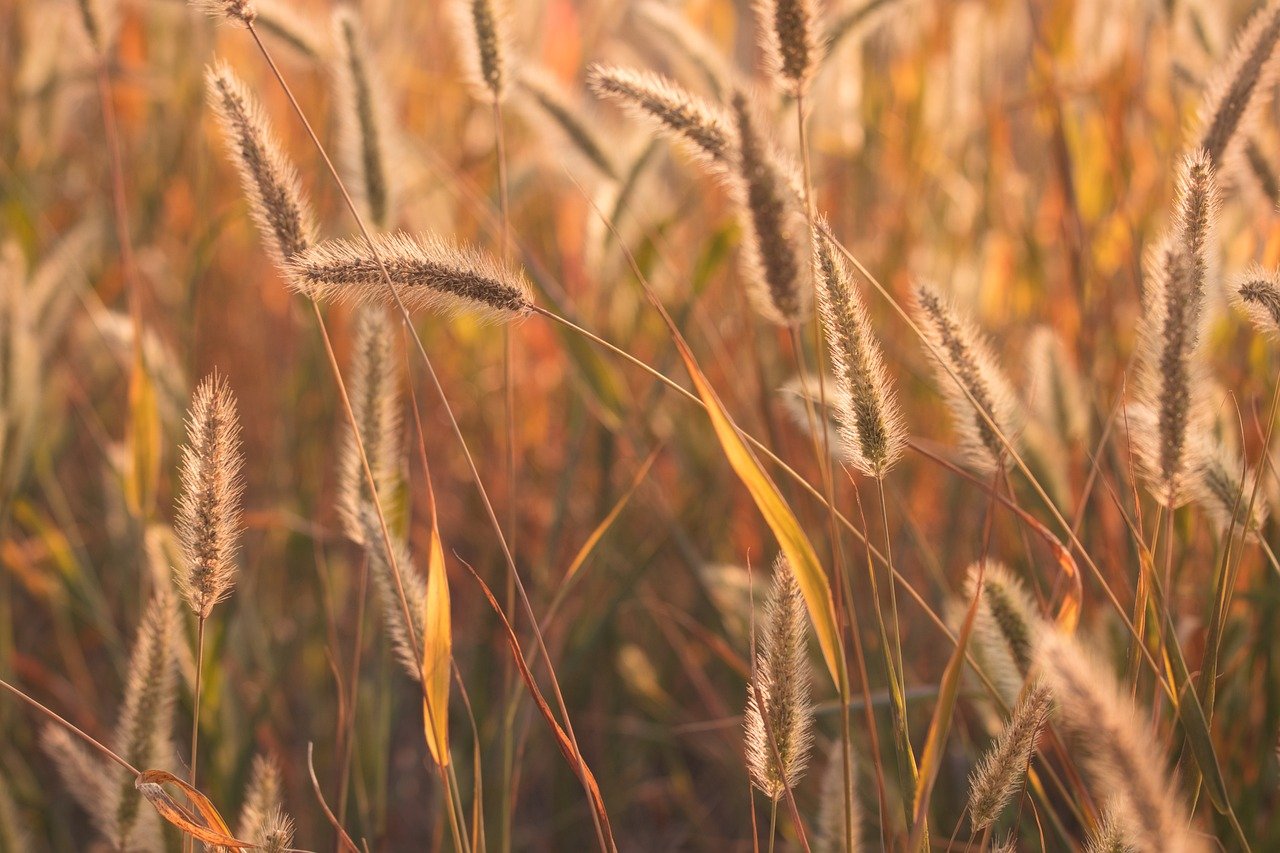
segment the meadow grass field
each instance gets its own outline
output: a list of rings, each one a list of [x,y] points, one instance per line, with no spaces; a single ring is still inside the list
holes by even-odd
[[[0,851],[872,851],[1262,851],[1280,849],[1280,499],[1280,30],[1280,0],[364,0],[0,0]]]

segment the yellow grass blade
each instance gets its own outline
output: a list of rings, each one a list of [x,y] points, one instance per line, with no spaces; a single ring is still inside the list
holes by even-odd
[[[824,659],[842,697],[847,689],[842,643],[837,623],[831,589],[826,575],[807,536],[779,492],[741,438],[737,429],[687,349],[681,344],[679,350],[699,396],[703,399],[717,437],[731,466],[747,488],[791,565],[803,594]]]
[[[423,659],[422,664],[424,725],[427,744],[433,758],[440,767],[448,766],[450,759],[448,731],[448,710],[451,670],[451,633],[450,596],[444,554],[436,522],[433,513],[423,623]]]

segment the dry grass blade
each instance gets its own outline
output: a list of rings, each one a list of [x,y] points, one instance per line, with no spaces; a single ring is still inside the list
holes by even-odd
[[[210,844],[237,849],[256,848],[257,844],[235,838],[216,808],[204,794],[172,774],[161,770],[148,770],[139,774],[134,784],[138,791],[154,808],[163,819],[187,835]],[[195,811],[190,810],[173,799],[164,789],[164,784],[173,784],[194,804]]]

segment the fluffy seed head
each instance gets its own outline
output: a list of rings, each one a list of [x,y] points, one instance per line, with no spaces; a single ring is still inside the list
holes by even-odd
[[[1047,720],[1052,705],[1049,691],[1040,684],[1029,689],[1014,709],[1011,718],[995,742],[983,757],[971,775],[968,808],[974,831],[981,832],[993,824],[1023,783],[1040,734]]]
[[[283,813],[281,806],[282,785],[279,767],[272,759],[258,754],[254,759],[250,775],[250,781],[235,835],[241,839],[262,845],[262,850],[279,852],[291,847],[294,829],[293,821]]]
[[[813,853],[857,853],[861,850],[862,814],[855,787],[856,775],[851,766],[848,781],[853,796],[852,809],[852,825],[847,835],[851,843],[846,846],[845,795],[844,763],[837,745],[832,743],[825,751],[829,758],[822,779],[817,825],[812,847]]]
[[[402,461],[400,382],[393,323],[382,305],[361,306],[356,316],[353,347],[348,385],[354,418],[384,513],[394,514]],[[346,423],[339,458],[339,511],[346,533],[353,541],[380,546],[380,535],[370,543],[364,541],[365,527],[362,518],[365,509],[372,501],[355,434]]]
[[[1189,817],[1177,787],[1165,769],[1165,755],[1151,733],[1150,725],[1121,691],[1112,673],[1086,653],[1074,639],[1057,632],[1047,632],[1042,640],[1035,660],[1053,697],[1062,729],[1072,737],[1072,753],[1083,767],[1096,798],[1114,802],[1117,819],[1140,851],[1175,853],[1202,850],[1206,848],[1189,829]]]
[[[275,263],[282,268],[291,257],[309,246],[314,239],[315,230],[311,211],[302,190],[295,169],[272,132],[261,106],[226,63],[220,62],[206,71],[207,97],[216,114],[240,175],[243,190],[249,202],[252,215]]]
[[[1260,266],[1256,265],[1237,280],[1230,292],[1233,299],[1246,313],[1259,331],[1273,338],[1280,337],[1280,276],[1274,271],[1269,271]]]
[[[601,138],[590,122],[584,119],[581,109],[552,75],[536,67],[525,67],[516,82],[517,102],[535,120],[551,126],[568,140],[576,151],[603,175],[617,181],[619,172],[609,151],[610,143]]]
[[[184,563],[174,579],[178,589],[199,618],[206,619],[215,605],[229,594],[234,582],[235,560],[242,528],[241,509],[243,458],[235,399],[225,379],[215,374],[203,380],[193,396],[188,419],[188,441],[181,454],[181,494],[177,503],[175,526],[182,548]]]
[[[1242,135],[1238,132],[1253,119],[1262,100],[1261,95],[1270,89],[1276,78],[1278,68],[1276,47],[1280,40],[1280,3],[1273,0],[1250,19],[1237,39],[1226,62],[1213,74],[1201,110],[1201,128],[1199,134],[1199,145],[1214,166],[1221,166],[1229,146]]]
[[[339,7],[333,14],[333,41],[336,49],[332,67],[337,104],[338,126],[338,154],[345,184],[352,189],[353,199],[372,225],[385,230],[394,214],[393,182],[390,177],[392,123],[386,97],[387,88],[371,56],[358,15],[351,8]]]
[[[843,446],[852,464],[865,475],[882,478],[901,457],[906,443],[905,426],[897,400],[884,367],[882,353],[851,272],[843,258],[833,252],[820,227],[814,229],[817,304],[837,382],[831,402],[839,424]]]
[[[983,585],[973,635],[976,652],[983,667],[1006,701],[1013,702],[1022,691],[1025,679],[1031,667],[1037,642],[1047,626],[1038,608],[1020,580],[1001,563],[989,560],[982,564],[974,563],[969,569],[964,587],[970,600],[977,592],[977,580],[980,569],[983,577]]]
[[[995,423],[1004,437],[1016,447],[1024,418],[1024,414],[1011,384],[999,367],[984,335],[966,318],[959,315],[931,285],[918,284],[915,291],[916,316],[930,343],[939,381],[942,385],[955,422],[962,450],[972,465],[985,472],[994,471],[1002,465],[1007,450],[988,420]]]
[[[455,33],[467,80],[477,98],[487,102],[499,102],[505,97],[508,79],[507,63],[509,51],[508,29],[505,11],[499,8],[497,0],[454,0],[451,7]]]
[[[809,317],[810,242],[807,220],[791,187],[786,169],[778,160],[755,115],[755,110],[745,93],[738,91],[733,95],[732,108],[738,146],[737,164],[725,177],[735,204],[742,232],[741,261],[753,305],[767,320],[782,325],[798,325]]]
[[[1049,326],[1038,326],[1029,339],[1027,358],[1030,380],[1027,396],[1032,410],[1037,419],[1063,443],[1086,443],[1089,435],[1089,413],[1084,385],[1061,337]]]
[[[249,0],[191,0],[193,6],[214,17],[248,26],[254,23],[257,18],[257,13],[254,3]]]
[[[1108,805],[1103,811],[1098,824],[1088,839],[1085,853],[1136,853],[1135,849],[1127,840],[1127,836],[1123,826],[1117,818],[1115,809]]]
[[[1176,507],[1187,499],[1196,475],[1195,444],[1190,435],[1204,415],[1201,346],[1205,323],[1204,307],[1209,248],[1212,244],[1219,200],[1214,170],[1205,152],[1197,152],[1184,159],[1172,231],[1147,258],[1143,317],[1140,325],[1138,348],[1138,408],[1150,413],[1137,412],[1130,426],[1148,480],[1156,499]]]
[[[406,545],[393,535],[391,544],[395,562],[394,567],[389,560],[375,508],[366,503],[362,510],[363,538],[367,558],[387,633],[391,641],[397,658],[408,674],[415,681],[421,681],[422,642],[424,637],[423,604],[426,594],[426,583],[413,561]],[[397,569],[408,608],[409,623],[405,621],[405,609],[402,605],[396,582]]]
[[[375,249],[406,307],[451,315],[465,312],[492,321],[516,319],[531,312],[533,304],[529,286],[522,274],[503,265],[483,252],[451,243],[433,235],[394,233],[374,236]],[[394,294],[386,285],[380,267],[363,240],[334,239],[320,243],[294,257],[288,265],[292,286],[296,291],[315,299],[396,306]]]
[[[1234,535],[1242,535],[1255,540],[1269,513],[1269,507],[1260,492],[1253,504],[1252,520],[1246,531],[1245,518],[1254,495],[1257,472],[1246,467],[1240,456],[1223,442],[1206,433],[1199,439],[1203,447],[1197,455],[1200,472],[1195,479],[1194,496],[1221,534],[1230,529]]]
[[[745,739],[748,768],[755,786],[776,801],[787,787],[795,786],[805,771],[812,743],[813,709],[810,699],[810,672],[806,655],[807,617],[802,593],[789,563],[780,555],[775,563],[773,579],[768,599],[745,716]],[[756,700],[757,690],[763,701],[763,706]]]
[[[823,49],[820,6],[818,0],[755,0],[760,44],[765,55],[767,68],[781,90],[794,96],[802,94],[816,72],[822,57]]]
[[[622,105],[631,114],[650,123],[681,144],[687,153],[711,167],[728,168],[737,158],[731,122],[722,109],[687,91],[666,78],[651,72],[596,64],[588,72],[588,85],[598,97],[612,100]]]

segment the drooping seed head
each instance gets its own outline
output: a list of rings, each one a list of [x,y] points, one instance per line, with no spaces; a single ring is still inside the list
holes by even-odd
[[[396,307],[395,293],[409,310],[422,310],[449,315],[467,313],[491,321],[509,321],[529,314],[534,306],[529,286],[524,276],[481,251],[448,242],[435,235],[375,234],[376,259],[364,240],[335,239],[322,242],[295,256],[288,265],[292,289],[313,299]],[[381,260],[396,290],[388,288],[377,259]]]
[[[808,318],[810,311],[811,249],[807,219],[794,192],[788,171],[778,159],[755,114],[755,109],[745,92],[737,91],[732,98],[732,110],[737,140],[737,162],[724,176],[735,205],[742,233],[741,266],[753,306],[769,321],[782,325],[798,325]]]
[[[810,699],[810,671],[806,653],[808,619],[801,590],[789,563],[780,555],[775,563],[773,579],[766,608],[745,716],[746,757],[753,784],[774,800],[799,781],[806,767],[812,743],[813,709]],[[757,701],[757,691],[764,703]]]
[[[1121,690],[1113,674],[1081,648],[1075,640],[1060,632],[1045,632],[1035,660],[1054,699],[1057,720],[1070,739],[1071,754],[1084,770],[1096,800],[1115,803],[1117,819],[1140,851],[1180,853],[1207,849],[1190,828],[1189,815],[1174,780],[1166,769],[1168,760],[1153,736],[1150,724]]]
[[[177,587],[193,611],[201,620],[207,618],[215,605],[229,594],[234,583],[235,561],[242,529],[241,508],[243,458],[235,400],[225,379],[215,374],[202,381],[196,391],[189,410],[187,443],[181,452],[181,493],[177,503],[175,526],[183,552],[183,563],[175,577]]]
[[[686,152],[711,168],[727,169],[737,158],[731,121],[722,109],[687,91],[668,79],[651,72],[597,64],[588,69],[588,85],[597,96],[615,101],[633,115],[649,123],[679,143]]]
[[[843,258],[833,251],[823,234],[824,227],[816,227],[814,231],[817,305],[836,379],[831,402],[839,424],[843,446],[852,464],[864,474],[882,479],[901,457],[906,443],[905,426],[899,405],[883,364],[883,356],[850,270]]]
[[[453,0],[451,10],[460,56],[468,82],[477,98],[490,103],[502,101],[508,89],[508,66],[509,48],[508,25],[505,10],[499,7],[499,0]]]
[[[1280,41],[1280,2],[1272,0],[1252,17],[1243,28],[1228,57],[1211,78],[1201,110],[1198,143],[1214,166],[1221,166],[1229,148],[1256,115],[1265,93],[1269,91],[1277,76],[1277,45]]]
[[[1008,723],[970,776],[968,810],[975,833],[984,831],[995,822],[1023,783],[1040,734],[1047,721],[1052,705],[1049,690],[1038,684],[1029,688],[1015,707]]]
[[[985,472],[994,471],[1003,465],[1007,450],[1001,436],[1016,447],[1025,415],[1011,384],[999,367],[984,335],[966,318],[959,315],[931,285],[917,284],[915,295],[917,319],[929,342],[939,382],[942,386],[954,419],[962,450],[972,465]]]
[[[820,3],[816,0],[755,0],[760,45],[765,55],[767,69],[781,90],[793,96],[802,95],[821,63],[823,46]]]
[[[277,267],[283,269],[288,260],[311,244],[315,233],[314,220],[297,176],[297,172],[274,135],[259,103],[226,63],[220,62],[206,71],[207,97],[216,114],[241,178],[242,188],[249,202],[251,213],[271,256]]]
[[[395,212],[394,183],[391,176],[393,124],[387,98],[387,88],[369,50],[361,22],[355,11],[347,7],[339,7],[333,14],[333,41],[336,49],[332,65],[338,122],[338,152],[344,183],[351,189],[353,198],[371,224],[381,230],[388,227]]]
[[[414,564],[406,543],[391,535],[391,548],[394,564],[390,560],[375,509],[372,505],[366,504],[361,515],[364,531],[362,538],[380,608],[383,612],[384,624],[398,661],[413,680],[421,681],[422,642],[424,637],[423,604],[426,594],[426,582]],[[402,588],[408,608],[408,622],[399,596]],[[397,571],[400,579],[399,589],[396,582]]]
[[[257,11],[254,3],[249,0],[191,0],[191,4],[213,17],[247,26],[253,24],[257,18]]]
[[[1257,329],[1264,334],[1273,338],[1280,338],[1280,274],[1257,265],[1238,278],[1230,291],[1232,298],[1247,314]]]
[[[1195,499],[1208,516],[1219,533],[1225,533],[1229,530],[1236,536],[1244,535],[1248,539],[1255,541],[1269,514],[1267,502],[1261,493],[1254,495],[1258,472],[1248,468],[1238,454],[1221,440],[1207,433],[1197,438],[1203,447],[1197,455],[1200,472],[1195,479],[1193,494]],[[1248,511],[1253,500],[1252,516]]]
[[[1022,691],[1025,679],[1031,668],[1037,643],[1047,625],[1038,608],[1020,580],[1004,564],[989,560],[969,566],[964,590],[971,600],[977,592],[977,578],[981,570],[983,582],[973,636],[975,651],[983,667],[1006,701],[1013,701]]]

